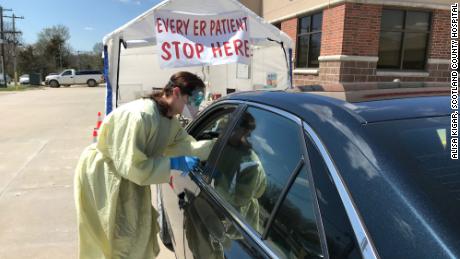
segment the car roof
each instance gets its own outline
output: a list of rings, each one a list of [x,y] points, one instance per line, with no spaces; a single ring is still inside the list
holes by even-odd
[[[363,124],[367,123],[416,118],[444,116],[451,113],[449,102],[450,90],[447,83],[354,83],[356,84],[326,85],[314,85],[281,91],[259,91],[235,93],[223,98],[229,100],[242,100],[255,102],[271,106],[294,113],[301,118],[307,118],[312,111],[317,114],[323,112],[319,107],[326,107],[333,112],[346,112],[352,118]]]

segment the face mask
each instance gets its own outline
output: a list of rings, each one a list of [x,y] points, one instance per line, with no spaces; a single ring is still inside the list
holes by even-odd
[[[186,108],[192,119],[193,119],[197,116],[198,112],[199,112],[198,107],[197,107],[193,105],[188,104],[187,103]]]

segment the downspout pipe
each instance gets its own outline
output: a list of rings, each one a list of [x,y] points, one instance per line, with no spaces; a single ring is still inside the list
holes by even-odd
[[[293,62],[292,64],[293,56],[293,52],[292,48],[290,48],[288,49],[289,65],[289,74],[290,88],[293,88]]]

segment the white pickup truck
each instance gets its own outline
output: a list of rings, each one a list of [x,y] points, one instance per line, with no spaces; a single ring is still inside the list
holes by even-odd
[[[47,76],[45,83],[50,85],[50,87],[60,87],[60,85],[69,85],[86,84],[90,87],[95,87],[100,83],[104,83],[104,78],[101,72],[99,71],[88,70],[84,71],[77,71],[73,69],[68,69],[61,72],[60,74],[56,75]]]

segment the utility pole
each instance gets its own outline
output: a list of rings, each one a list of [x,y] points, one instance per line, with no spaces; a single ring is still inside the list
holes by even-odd
[[[13,63],[14,79],[14,83],[16,87],[17,85],[17,57],[16,48],[18,44],[16,37],[17,32],[18,33],[22,33],[20,31],[16,31],[15,24],[15,20],[18,19],[24,19],[24,17],[22,16],[15,16],[14,12],[13,15],[14,16],[5,16],[3,17],[12,18],[13,22],[13,31],[10,33],[13,33]]]
[[[80,51],[77,51],[77,57],[78,65],[78,69],[81,70],[81,66],[80,55]]]
[[[5,65],[5,51],[4,46],[5,42],[4,38],[3,17],[3,12],[6,11],[13,11],[10,9],[4,9],[1,5],[0,7],[0,39],[1,43],[2,59],[1,63],[4,83],[3,87],[7,87]]]
[[[62,69],[62,43],[59,43],[59,59],[60,69],[62,72],[63,67]]]

